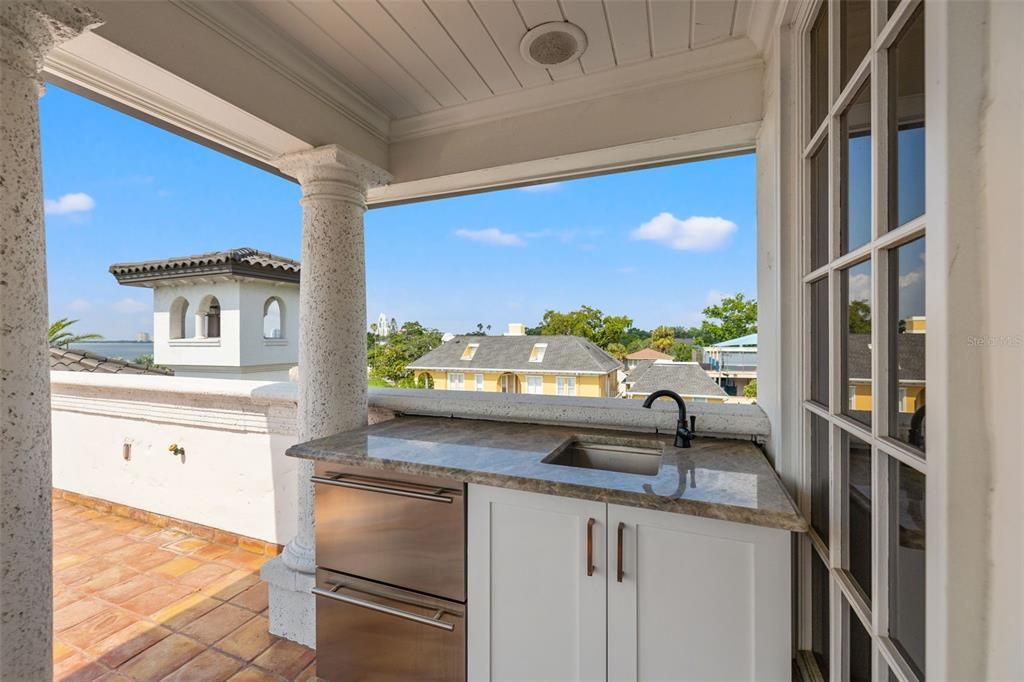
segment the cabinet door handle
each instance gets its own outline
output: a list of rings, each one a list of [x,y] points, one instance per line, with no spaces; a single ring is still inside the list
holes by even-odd
[[[623,522],[619,522],[617,529],[617,582],[622,582],[624,577],[623,560],[623,537],[625,525]]]
[[[594,518],[589,518],[587,524],[587,567],[586,572],[588,577],[593,576],[594,571],[593,552],[593,527],[596,522]]]

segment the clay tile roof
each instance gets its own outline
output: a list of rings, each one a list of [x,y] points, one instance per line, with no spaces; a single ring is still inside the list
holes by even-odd
[[[672,356],[651,348],[646,348],[624,356],[629,360],[673,360]]]
[[[143,365],[122,360],[109,358],[88,352],[63,348],[49,347],[50,370],[63,371],[132,374],[172,375],[173,371],[169,369],[147,367]]]
[[[158,282],[188,277],[222,275],[244,276],[252,278],[299,283],[301,264],[297,261],[247,247],[196,255],[138,262],[116,263],[110,266],[109,270],[117,279],[120,284],[149,287]]]

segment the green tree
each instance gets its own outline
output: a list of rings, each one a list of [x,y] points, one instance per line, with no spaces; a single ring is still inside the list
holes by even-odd
[[[854,300],[849,302],[848,311],[848,332],[851,334],[871,334],[871,311],[869,302],[861,300]]]
[[[620,361],[624,359],[625,356],[628,352],[626,346],[620,343],[613,343],[608,345],[605,349],[608,353]]]
[[[86,341],[94,341],[103,339],[102,335],[94,333],[76,334],[70,331],[70,327],[80,321],[67,318],[62,318],[50,324],[48,332],[48,342],[50,346],[66,348],[71,344]]]
[[[625,345],[628,333],[632,328],[632,319],[626,316],[605,316],[601,310],[587,306],[581,306],[579,309],[567,312],[551,310],[546,311],[539,325],[528,330],[528,334],[537,335],[568,335],[586,338],[606,350],[613,344]]]
[[[758,380],[754,379],[745,386],[744,391],[744,397],[756,399],[757,397],[757,381]]]
[[[757,331],[757,300],[746,299],[741,292],[735,295],[723,298],[719,304],[706,307],[702,312],[705,318],[696,337],[699,345],[706,346],[747,335]]]
[[[475,330],[466,333],[465,335],[470,336],[486,336],[491,329],[491,325],[486,325],[486,326],[482,323],[478,323]]]
[[[675,340],[674,328],[667,326],[660,326],[652,331],[650,339],[650,347],[662,352],[667,353],[671,350]]]
[[[375,344],[368,350],[368,360],[371,370],[371,384],[374,379],[394,386],[411,387],[415,385],[414,371],[408,369],[407,365],[441,344],[442,334],[439,330],[427,328],[415,321],[406,323],[389,335],[382,344]]]
[[[676,341],[671,347],[670,352],[674,360],[684,362],[690,362],[693,358],[693,346],[689,343]]]

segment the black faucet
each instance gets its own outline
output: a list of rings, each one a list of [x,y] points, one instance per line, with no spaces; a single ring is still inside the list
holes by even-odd
[[[674,446],[680,448],[690,448],[692,433],[695,428],[695,417],[690,417],[690,424],[687,428],[687,418],[685,402],[678,394],[671,390],[663,389],[649,394],[643,403],[643,407],[649,409],[655,400],[662,397],[667,397],[676,401],[679,411],[674,442]]]

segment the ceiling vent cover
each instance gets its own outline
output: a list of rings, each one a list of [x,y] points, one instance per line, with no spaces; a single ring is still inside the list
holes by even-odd
[[[581,57],[587,46],[586,35],[580,27],[568,22],[550,22],[533,27],[524,36],[520,45],[521,54],[527,62],[543,67],[549,67],[577,60]]]

